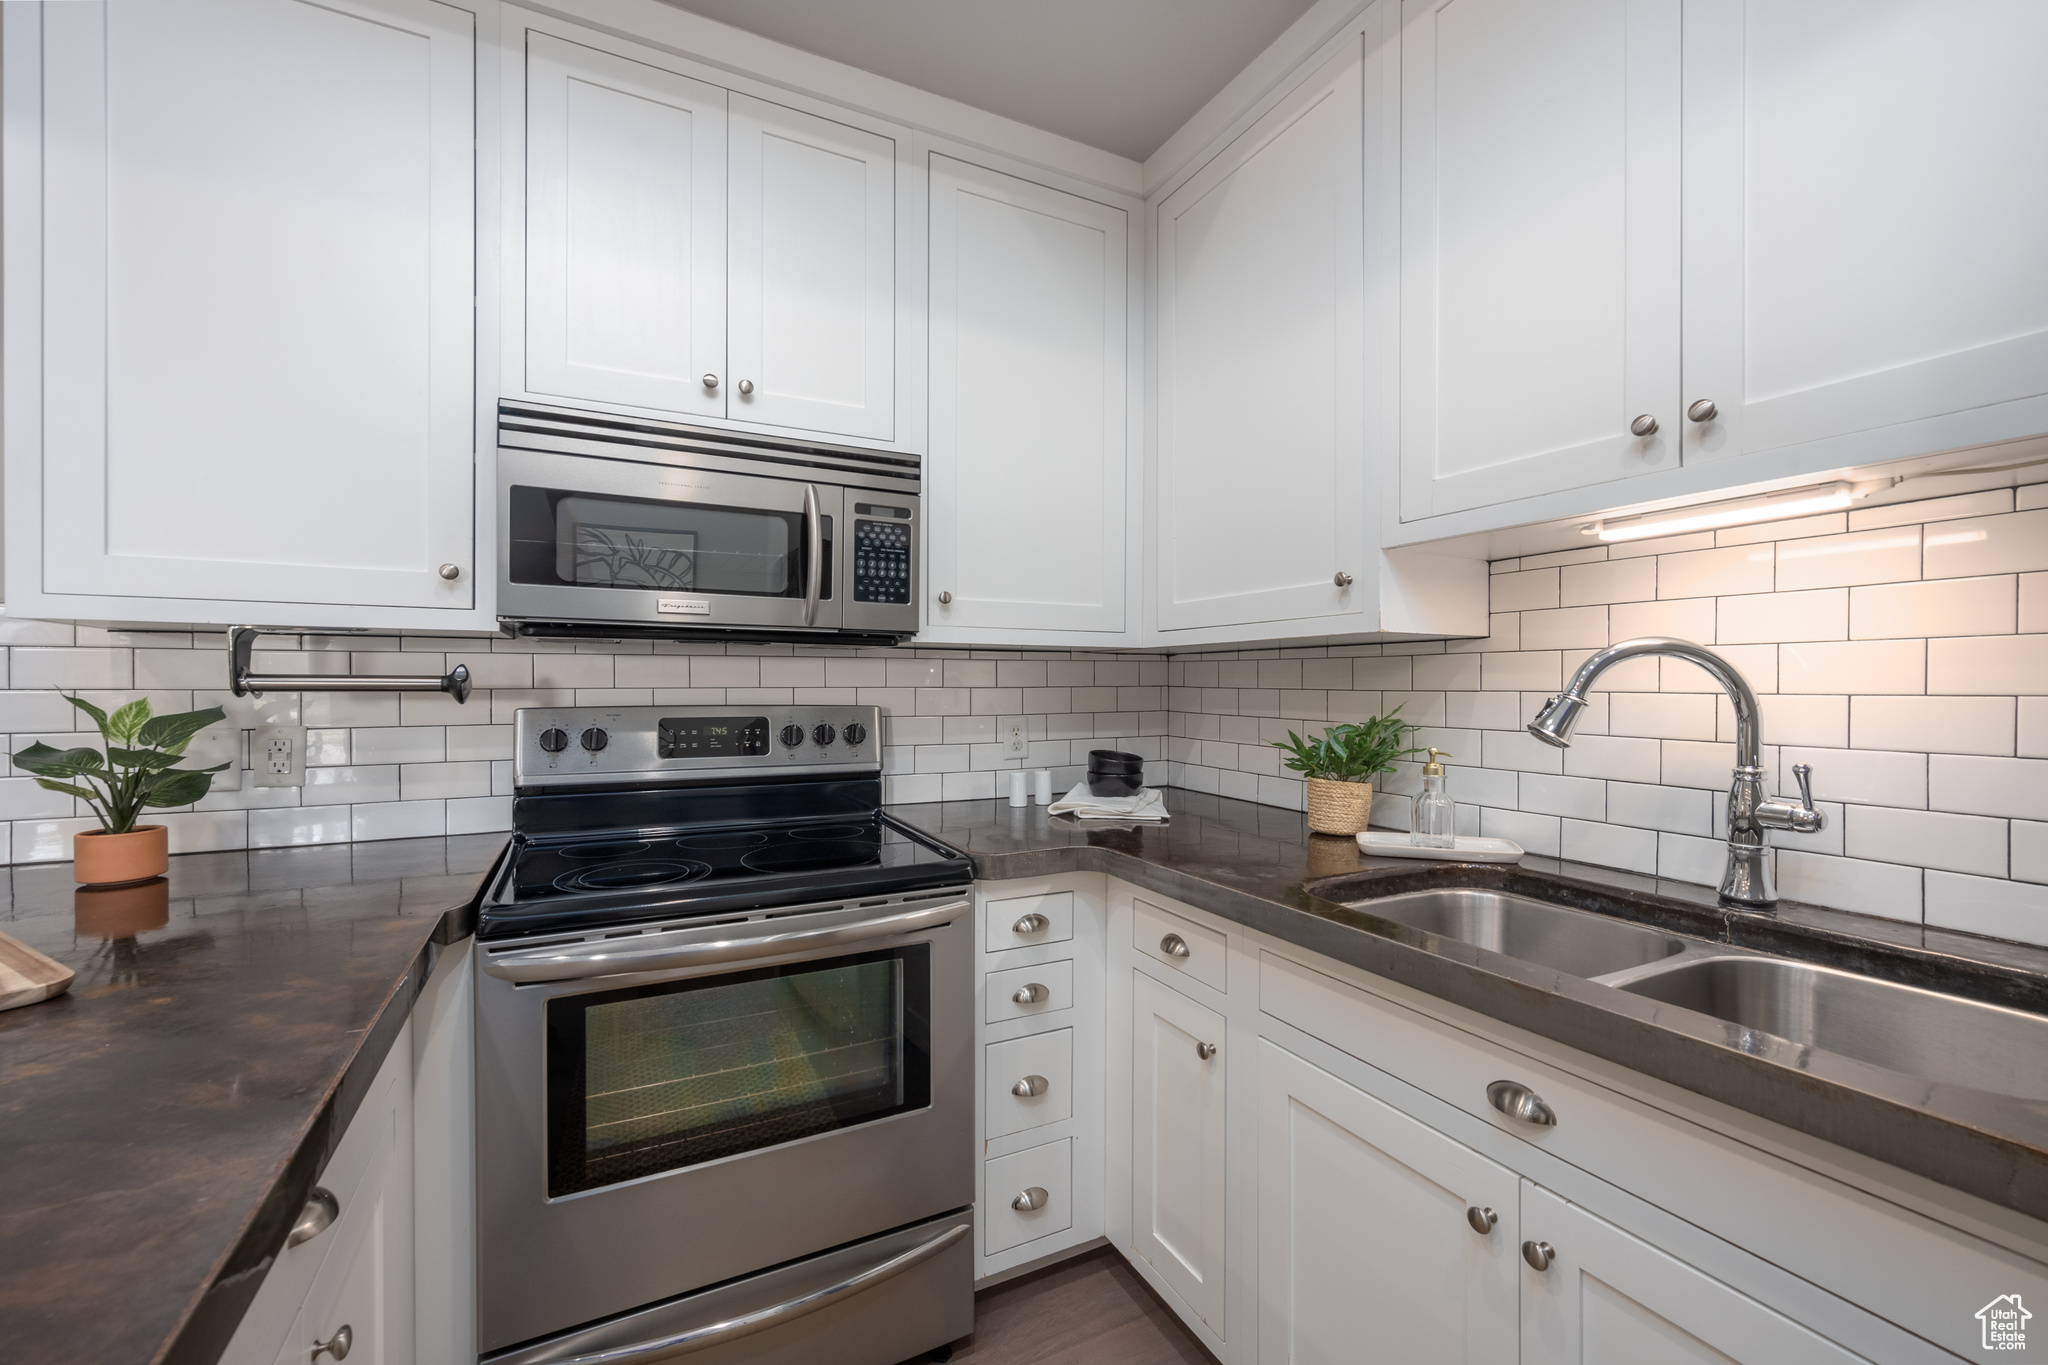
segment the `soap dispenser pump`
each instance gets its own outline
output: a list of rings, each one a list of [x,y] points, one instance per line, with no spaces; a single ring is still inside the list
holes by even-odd
[[[1428,749],[1429,761],[1423,768],[1423,791],[1412,799],[1411,837],[1414,845],[1429,848],[1455,848],[1454,804],[1445,789],[1446,781],[1444,769],[1438,759],[1449,756],[1432,747]]]

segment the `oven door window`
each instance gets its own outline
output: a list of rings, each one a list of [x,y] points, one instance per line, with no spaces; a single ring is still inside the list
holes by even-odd
[[[804,520],[801,512],[614,496],[515,485],[510,491],[510,576],[513,582],[540,585],[800,599],[805,595]],[[823,517],[825,597],[830,597],[832,517]]]
[[[557,998],[547,1003],[549,1197],[564,1196],[863,1124],[930,1105],[929,944],[675,982]]]

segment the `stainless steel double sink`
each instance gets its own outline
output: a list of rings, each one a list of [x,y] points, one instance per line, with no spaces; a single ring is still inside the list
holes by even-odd
[[[1508,893],[1474,888],[1443,888],[1346,903],[1354,909],[1424,932],[1550,968],[1600,984],[1931,1082],[1960,1085],[2029,1100],[2048,1100],[2048,1017],[1822,966],[1750,952]]]

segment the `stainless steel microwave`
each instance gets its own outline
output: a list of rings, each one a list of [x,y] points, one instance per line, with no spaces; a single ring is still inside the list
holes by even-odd
[[[704,629],[760,636],[850,635],[894,641],[916,632],[921,578],[920,469],[917,457],[711,432],[657,421],[506,403],[500,407],[497,472],[499,616],[507,627],[526,634],[663,634]]]

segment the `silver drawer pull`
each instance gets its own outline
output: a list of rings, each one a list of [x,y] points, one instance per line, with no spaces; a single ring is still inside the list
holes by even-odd
[[[315,1342],[309,1359],[317,1361],[322,1354],[331,1354],[334,1360],[341,1361],[347,1358],[352,1348],[352,1327],[344,1323],[327,1342]]]
[[[1026,935],[1042,932],[1048,927],[1050,921],[1043,915],[1032,911],[1018,918],[1012,926],[1013,934]]]
[[[1049,995],[1047,987],[1038,983],[1030,983],[1017,989],[1011,997],[1014,1003],[1021,1005],[1033,1005],[1045,1001]]]
[[[339,1216],[338,1199],[324,1187],[315,1187],[288,1235],[287,1247],[295,1247],[313,1239],[328,1229]]]
[[[1466,1213],[1468,1223],[1474,1231],[1483,1236],[1490,1236],[1491,1232],[1498,1222],[1498,1215],[1491,1207],[1469,1206]]]
[[[1011,1201],[1011,1207],[1018,1212],[1034,1212],[1044,1207],[1049,1196],[1045,1188],[1034,1186],[1024,1190]]]
[[[1011,1088],[1011,1094],[1021,1098],[1034,1098],[1045,1094],[1048,1088],[1048,1080],[1042,1076],[1034,1074],[1026,1076],[1015,1083]]]
[[[1521,1252],[1524,1259],[1536,1271],[1547,1271],[1555,1257],[1554,1249],[1545,1241],[1524,1241],[1521,1245]]]
[[[1190,950],[1184,939],[1176,933],[1169,933],[1160,940],[1160,950],[1172,958],[1187,958],[1190,954]]]
[[[1487,1097],[1491,1106],[1506,1117],[1532,1126],[1547,1127],[1555,1126],[1557,1119],[1554,1111],[1535,1093],[1519,1083],[1508,1080],[1498,1080],[1487,1086]]]
[[[1214,1059],[1219,1049],[1214,1043],[1198,1041],[1195,1049],[1199,1059],[1206,1061]]]

